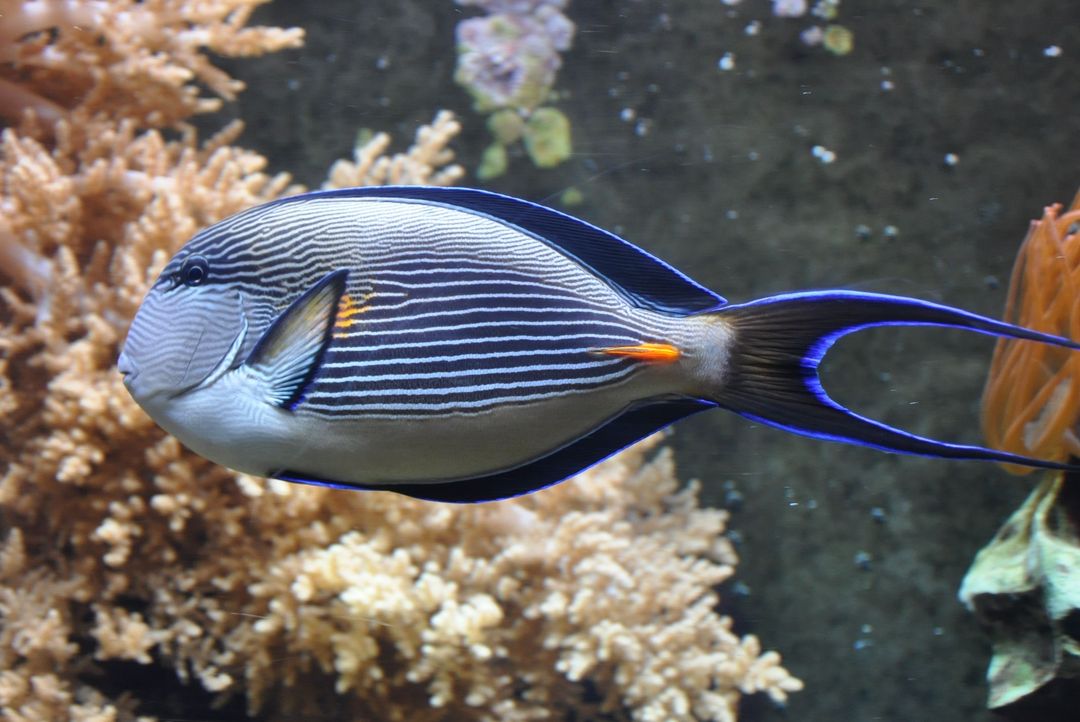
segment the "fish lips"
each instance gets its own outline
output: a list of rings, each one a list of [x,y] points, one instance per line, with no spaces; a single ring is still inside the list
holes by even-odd
[[[117,369],[121,375],[125,384],[126,385],[132,382],[138,374],[137,369],[128,355],[122,351],[117,361]]]
[[[130,357],[122,349],[117,361],[117,368],[121,374],[130,374],[136,371],[134,364]]]

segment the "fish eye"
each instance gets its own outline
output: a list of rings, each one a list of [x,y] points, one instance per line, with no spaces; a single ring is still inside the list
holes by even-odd
[[[191,256],[184,261],[181,267],[179,275],[181,280],[185,285],[190,287],[197,286],[204,282],[209,273],[209,263],[203,256]]]

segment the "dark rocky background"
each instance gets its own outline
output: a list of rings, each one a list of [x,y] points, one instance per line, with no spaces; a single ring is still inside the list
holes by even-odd
[[[1070,200],[1080,181],[1076,110],[1080,105],[1080,13],[1074,3],[1049,0],[843,0],[837,21],[854,31],[855,51],[841,58],[801,44],[798,35],[811,21],[773,18],[767,0],[747,0],[733,9],[716,0],[573,0],[567,12],[579,30],[555,86],[574,131],[575,156],[556,170],[536,171],[524,157],[513,158],[509,175],[487,187],[553,203],[569,185],[584,193],[574,213],[622,234],[736,301],[794,289],[840,287],[911,294],[994,315],[1000,312],[1013,256],[1029,222],[1049,202]],[[717,412],[681,423],[674,438],[683,476],[703,479],[709,503],[735,505],[732,527],[741,539],[742,565],[724,600],[742,630],[755,632],[808,685],[783,711],[754,696],[744,703],[742,720],[987,722],[994,718],[983,710],[989,645],[955,596],[970,559],[1031,487],[1034,477],[1015,478],[993,465],[908,458],[800,439]],[[444,0],[323,0],[315,4],[280,0],[260,10],[261,21],[307,28],[304,50],[230,65],[250,88],[229,110],[249,123],[244,142],[315,187],[333,159],[348,155],[360,127],[393,132],[397,149],[407,146],[415,128],[443,106],[458,111],[466,130],[456,146],[465,165],[474,169],[488,135],[463,90],[454,84],[454,25],[474,12]],[[843,340],[828,359],[825,381],[835,396],[865,414],[935,438],[978,442],[979,397],[993,342],[971,334],[929,329],[886,329]],[[825,166],[810,153],[817,143],[837,153],[835,162]],[[725,52],[735,53],[736,68],[723,73],[716,63]],[[1051,44],[1063,48],[1060,58],[1043,54]],[[628,107],[643,124],[622,121]],[[743,29],[759,20],[757,36]]]

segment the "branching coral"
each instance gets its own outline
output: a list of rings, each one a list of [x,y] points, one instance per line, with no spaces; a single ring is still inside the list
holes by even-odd
[[[517,501],[483,506],[438,506],[385,494],[360,495],[270,482],[268,487],[247,478],[223,486],[228,519],[240,534],[255,525],[260,537],[231,536],[217,520],[199,552],[201,584],[159,584],[150,626],[167,637],[156,642],[206,687],[232,692],[243,679],[252,709],[276,709],[275,715],[322,715],[344,719],[421,720],[508,720],[563,719],[569,710],[586,715],[602,710],[636,720],[731,720],[739,694],[765,690],[778,700],[802,685],[779,666],[776,653],[762,654],[756,639],[732,634],[730,620],[716,615],[712,586],[731,575],[735,557],[722,536],[724,513],[697,508],[693,488],[678,493],[668,451],[646,463],[647,448],[641,446],[570,484]],[[310,692],[326,690],[331,679],[338,696]],[[584,682],[599,695],[591,702]]]
[[[231,99],[244,87],[210,62],[203,51],[225,56],[249,56],[297,46],[302,41],[302,30],[245,26],[251,14],[264,0],[214,0],[206,3],[175,0],[0,0],[0,63],[6,64],[0,82],[0,115],[11,121],[21,121],[23,109],[34,109],[42,120],[55,121],[66,110],[77,109],[82,121],[95,116],[127,117],[149,126],[169,126],[194,114],[218,108],[222,99]],[[206,97],[199,91],[198,83],[212,90],[219,97]]]
[[[1080,442],[1074,428],[1080,415],[1080,359],[1075,352],[1042,344],[1002,339],[997,344],[983,398],[983,428],[985,437],[992,447],[1039,458],[1063,460],[1069,455],[1080,456]],[[1006,321],[1037,330],[1076,339],[1080,337],[1080,217],[1080,197],[1079,193],[1070,209],[1063,214],[1060,203],[1047,207],[1041,220],[1033,222],[1019,252],[1013,269],[1004,316]],[[1031,473],[1028,467],[1006,467],[1018,474]]]
[[[186,20],[160,25],[153,58],[177,84],[160,84],[154,72],[122,84],[112,71],[152,45],[114,46],[113,36],[65,30],[27,39],[17,52],[22,67],[37,67],[34,52],[83,58],[67,81],[52,72],[29,72],[17,80],[32,96],[68,100],[53,123],[42,114],[4,132],[0,144],[0,399],[0,716],[10,722],[132,720],[139,714],[169,714],[134,695],[106,694],[104,666],[116,661],[161,666],[223,698],[239,695],[266,719],[317,713],[339,719],[480,720],[560,719],[571,709],[582,716],[604,709],[615,720],[733,720],[739,695],[763,691],[779,701],[801,686],[755,638],[733,634],[730,620],[717,614],[714,586],[732,574],[735,557],[723,533],[725,514],[697,508],[694,487],[678,492],[670,455],[639,447],[574,482],[515,502],[469,507],[434,505],[387,494],[361,494],[267,482],[229,472],[187,452],[150,422],[124,391],[114,368],[117,347],[144,291],[169,254],[199,227],[289,190],[287,176],[267,177],[261,156],[234,147],[238,124],[201,144],[183,120],[205,106],[191,82],[216,76],[195,49],[221,36],[223,54],[276,49],[287,31],[250,36],[241,27],[254,0],[65,3],[92,10],[104,21],[118,7]],[[458,129],[452,117],[441,115],[406,154],[384,159],[382,136],[337,170],[339,182],[447,182],[461,175],[445,145]],[[79,99],[50,93],[65,82],[87,90]],[[179,137],[169,141],[155,123],[169,123]]]
[[[739,693],[766,690],[778,700],[801,685],[783,670],[775,653],[762,655],[756,639],[732,634],[729,620],[715,615],[716,596],[709,588],[731,575],[735,559],[729,544],[722,536],[725,514],[697,508],[694,488],[678,492],[668,451],[649,463],[641,446],[568,485],[517,501],[481,507],[439,507],[383,496],[346,500],[355,508],[351,526],[338,516],[339,527],[322,543],[280,557],[253,589],[248,611],[266,616],[257,620],[245,618],[240,636],[255,648],[281,650],[263,677],[285,664],[300,670],[318,664],[337,673],[337,689],[359,691],[351,698],[355,719],[563,719],[568,710],[589,711],[583,680],[599,693],[594,710],[629,713],[637,720],[733,720]],[[418,697],[431,701],[428,713],[386,702]],[[313,659],[296,659],[291,635],[320,642],[304,646]],[[394,649],[393,664],[378,662]]]
[[[198,5],[176,2],[4,2],[0,8],[0,52],[6,79],[0,105],[20,126],[6,129],[0,141],[0,327],[0,521],[4,550],[0,567],[0,718],[16,721],[132,719],[132,699],[108,699],[79,676],[93,672],[87,643],[96,639],[96,657],[149,661],[149,649],[133,645],[133,634],[146,626],[140,613],[126,614],[117,600],[129,585],[123,574],[106,572],[128,560],[118,521],[144,502],[130,495],[146,483],[140,450],[160,442],[160,435],[124,397],[111,372],[117,345],[151,277],[184,237],[206,223],[283,192],[289,179],[261,174],[265,159],[230,145],[241,129],[237,123],[202,145],[181,122],[193,113],[215,107],[189,80],[216,81],[217,91],[231,94],[239,87],[208,64],[199,47],[246,52],[268,51],[299,41],[299,31],[241,28],[254,3],[225,0]],[[155,125],[168,125],[180,131],[181,139],[167,142]]]
[[[453,153],[447,146],[448,142],[460,132],[460,124],[449,110],[437,114],[432,124],[418,128],[413,146],[405,153],[386,155],[391,139],[387,133],[377,133],[366,142],[355,147],[353,160],[340,159],[331,166],[325,188],[340,188],[358,186],[398,184],[413,185],[451,185],[465,175],[461,166],[452,163]]]

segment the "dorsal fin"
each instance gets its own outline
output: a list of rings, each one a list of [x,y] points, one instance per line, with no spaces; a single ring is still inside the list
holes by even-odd
[[[555,484],[590,467],[639,440],[685,417],[716,406],[711,402],[688,397],[636,404],[585,436],[541,458],[512,469],[474,478],[440,483],[388,484],[353,484],[315,478],[287,470],[276,472],[271,475],[284,480],[339,488],[392,491],[423,500],[456,503],[473,503],[505,499],[533,492]]]
[[[725,299],[697,283],[667,264],[616,235],[566,214],[535,203],[492,192],[469,188],[412,186],[373,186],[313,192],[276,201],[282,203],[318,198],[346,197],[371,198],[427,203],[460,209],[514,226],[523,232],[559,250],[611,284],[633,305],[670,314],[684,315],[714,310],[726,303]]]

